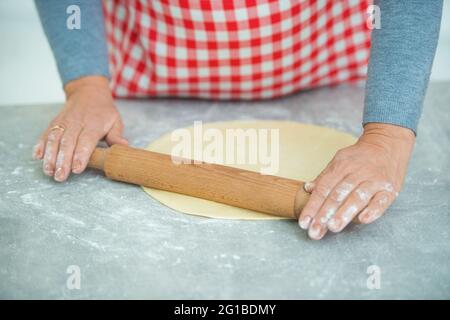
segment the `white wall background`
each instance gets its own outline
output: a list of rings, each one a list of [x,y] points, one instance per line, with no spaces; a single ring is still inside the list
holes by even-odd
[[[42,29],[32,0],[0,0],[0,105],[49,103],[54,102],[61,102],[64,98],[56,67],[49,47]],[[444,13],[441,28],[441,34],[433,69],[431,80],[436,81],[450,80],[450,0],[444,0]]]

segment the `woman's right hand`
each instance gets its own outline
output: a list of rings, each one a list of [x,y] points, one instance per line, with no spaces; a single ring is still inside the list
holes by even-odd
[[[89,159],[99,140],[104,139],[109,145],[118,144],[129,144],[123,136],[123,124],[118,111],[115,106],[108,84],[108,80],[104,77],[98,76],[88,76],[70,82],[65,86],[66,102],[63,109],[50,123],[47,129],[43,132],[33,150],[33,158],[37,160],[43,159],[43,170],[46,175],[53,176],[55,180],[61,182],[66,180],[71,172],[78,174],[84,171],[88,163]]]

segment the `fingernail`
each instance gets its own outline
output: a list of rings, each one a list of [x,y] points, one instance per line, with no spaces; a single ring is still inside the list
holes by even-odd
[[[61,182],[63,181],[64,177],[64,169],[62,168],[58,168],[55,173],[54,177],[56,181]]]
[[[368,208],[366,208],[358,215],[357,219],[358,217],[359,222],[365,224],[369,216],[369,213]]]
[[[373,222],[378,219],[381,215],[379,211],[377,210],[373,210],[373,211],[361,214],[360,221],[365,224],[368,224]]]
[[[311,217],[309,216],[305,216],[304,218],[299,221],[299,224],[300,228],[304,229],[304,230],[308,229],[309,226],[311,221]]]
[[[49,164],[45,164],[44,167],[44,173],[48,176],[53,176],[54,172],[50,165]]]
[[[308,234],[310,238],[317,240],[320,239],[321,231],[321,227],[319,225],[315,224],[313,224],[309,229],[309,230]]]
[[[72,171],[73,173],[77,174],[81,173],[81,166],[82,168],[81,161],[77,159],[75,159],[73,164]]]
[[[341,223],[339,219],[335,218],[333,218],[329,220],[327,225],[329,230],[333,232],[339,232],[340,230]]]
[[[367,213],[366,215],[362,215],[359,217],[359,221],[364,224],[366,224],[370,223],[370,217]]]
[[[312,192],[313,187],[313,183],[311,182],[306,182],[303,187],[305,191],[309,193]]]

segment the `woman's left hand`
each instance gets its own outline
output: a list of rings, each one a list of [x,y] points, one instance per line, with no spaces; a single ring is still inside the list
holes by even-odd
[[[321,239],[327,231],[340,232],[353,220],[360,223],[367,224],[372,222],[379,218],[394,201],[401,189],[415,140],[415,136],[412,130],[394,125],[379,123],[367,123],[364,128],[364,132],[354,145],[339,150],[328,165],[314,181],[305,184],[305,190],[311,193],[310,199],[303,209],[299,218],[299,226],[308,231],[310,238],[317,240]]]

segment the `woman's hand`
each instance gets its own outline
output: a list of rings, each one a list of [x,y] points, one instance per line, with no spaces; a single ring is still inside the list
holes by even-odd
[[[109,145],[116,144],[128,144],[127,140],[122,136],[123,124],[114,103],[106,78],[98,76],[90,76],[71,81],[65,86],[66,102],[61,112],[53,119],[48,127],[42,134],[33,150],[33,159],[43,159],[43,170],[46,175],[53,176],[56,181],[65,181],[71,172],[78,174],[84,171],[89,159],[99,140],[104,138]]]
[[[305,191],[312,193],[309,200],[303,209],[299,218],[299,226],[308,231],[310,238],[317,240],[321,239],[327,231],[340,232],[353,220],[359,223],[368,224],[380,217],[393,202],[401,189],[415,140],[415,134],[409,129],[393,125],[378,123],[367,123],[364,128],[364,133],[354,145],[339,150],[329,164],[314,181],[305,184]]]

